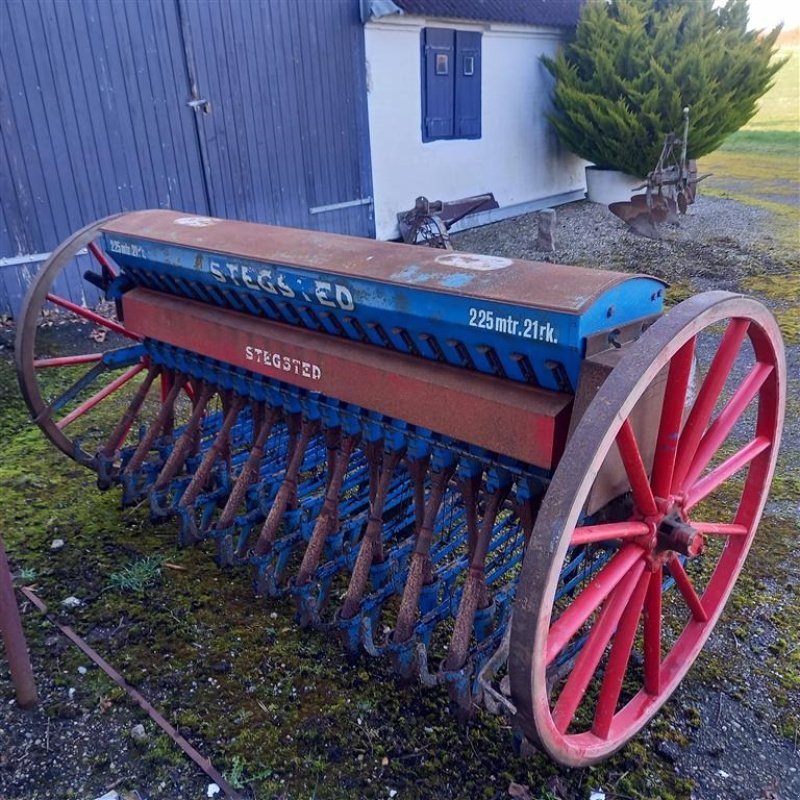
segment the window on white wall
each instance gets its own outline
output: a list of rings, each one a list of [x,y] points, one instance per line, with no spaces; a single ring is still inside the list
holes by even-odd
[[[481,33],[439,28],[424,28],[422,32],[422,138],[424,142],[445,139],[478,139],[481,135]]]

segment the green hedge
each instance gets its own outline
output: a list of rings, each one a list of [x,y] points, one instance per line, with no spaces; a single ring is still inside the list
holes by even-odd
[[[656,164],[666,132],[682,133],[682,107],[690,106],[689,158],[697,158],[715,150],[725,138],[745,124],[757,112],[756,101],[770,88],[772,79],[784,62],[774,57],[780,27],[767,34],[747,30],[748,0],[730,0],[722,7],[715,9],[711,0],[587,0],[573,39],[554,59],[542,58],[554,79],[554,111],[549,117],[565,145],[578,155],[602,167],[617,169],[644,179]]]

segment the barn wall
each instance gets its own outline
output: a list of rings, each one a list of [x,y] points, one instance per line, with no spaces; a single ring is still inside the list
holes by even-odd
[[[210,3],[205,0],[5,0],[0,3],[0,314],[16,313],[30,281],[47,253],[81,226],[118,211],[157,207],[367,236],[373,235],[363,32],[357,0],[328,0],[324,3],[230,2]],[[59,285],[59,292],[78,302],[85,300],[79,270],[73,268]],[[190,100],[208,99],[206,108],[192,109]]]
[[[548,75],[539,60],[541,54],[553,55],[563,39],[555,29],[537,29],[520,26],[433,21],[418,17],[393,17],[367,23],[365,30],[368,67],[368,101],[377,238],[391,238],[397,235],[396,212],[412,207],[418,194],[432,199],[454,199],[491,190],[502,208],[496,218],[582,196],[584,188],[583,162],[562,148],[544,116],[550,105]],[[482,131],[480,139],[422,142],[420,61],[421,31],[426,26],[482,31]],[[480,222],[491,220],[484,214]]]

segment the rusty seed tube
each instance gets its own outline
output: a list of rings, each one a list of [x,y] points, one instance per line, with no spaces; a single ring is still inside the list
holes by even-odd
[[[179,374],[173,383],[159,410],[158,414],[142,438],[125,470],[125,474],[134,474],[142,465],[156,438],[168,422],[173,412],[174,404],[180,391],[188,380],[184,374]]]
[[[335,461],[321,511],[316,521],[312,535],[306,550],[297,576],[296,583],[302,585],[308,582],[318,565],[327,538],[337,524],[339,496],[344,478],[351,459],[353,450],[357,443],[359,437],[347,435],[342,437],[340,449],[336,453]]]
[[[482,523],[471,558],[470,565],[459,606],[446,663],[446,670],[457,670],[463,666],[467,658],[475,613],[478,607],[484,607],[488,604],[486,595],[485,574],[485,561],[493,530],[503,497],[502,491],[497,491],[489,495]]]
[[[352,619],[358,611],[369,576],[369,570],[373,563],[382,561],[383,555],[382,540],[383,510],[394,473],[401,459],[401,452],[385,452],[382,471],[378,480],[374,499],[370,507],[370,515],[342,608],[340,616],[344,619]]]
[[[449,466],[433,474],[431,490],[425,507],[424,520],[416,541],[408,576],[398,614],[394,635],[394,642],[406,642],[413,634],[418,608],[419,596],[423,585],[430,572],[430,551],[435,523],[446,489],[454,470],[454,466]]]
[[[179,505],[183,508],[190,506],[206,485],[213,467],[221,453],[227,445],[231,430],[245,402],[244,398],[235,396],[226,412],[222,425],[213,443],[204,456],[188,487],[182,496]]]
[[[161,370],[160,366],[153,366],[149,368],[146,378],[139,387],[119,422],[112,432],[99,454],[106,458],[111,458],[123,442],[141,407],[150,389],[153,382]]]
[[[305,456],[306,451],[313,435],[317,432],[319,425],[318,421],[303,420],[300,437],[293,448],[284,479],[278,491],[262,528],[253,552],[257,556],[266,554],[269,550],[276,537],[282,518],[287,506],[296,493],[297,476]]]
[[[195,404],[190,418],[181,435],[166,461],[153,486],[153,491],[159,491],[166,487],[175,475],[181,468],[195,447],[197,439],[198,429],[207,406],[214,391],[210,385],[204,383],[200,394]]]
[[[280,410],[272,409],[267,417],[262,421],[255,438],[253,446],[244,465],[237,478],[216,526],[224,529],[233,523],[236,513],[255,474],[259,464],[264,454],[264,448],[275,424],[280,416]]]

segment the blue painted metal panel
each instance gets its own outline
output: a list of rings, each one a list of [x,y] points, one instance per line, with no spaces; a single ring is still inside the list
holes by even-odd
[[[363,32],[356,3],[346,0],[330,0],[324,3],[208,3],[201,0],[180,0],[186,35],[190,42],[198,94],[209,103],[206,111],[198,111],[198,125],[207,147],[212,213],[217,216],[370,236],[374,234],[371,206]]]
[[[494,360],[487,355],[487,347],[495,351],[505,377],[526,382],[527,378],[514,354],[528,354],[538,385],[551,390],[563,389],[559,376],[547,364],[560,362],[574,392],[587,337],[608,327],[607,308],[614,305],[616,326],[663,310],[662,282],[654,278],[634,277],[607,290],[580,314],[485,299],[458,293],[475,281],[477,272],[465,270],[448,275],[444,286],[431,285],[435,278],[414,265],[392,275],[392,283],[335,274],[284,264],[223,256],[214,253],[116,233],[104,235],[104,247],[125,272],[118,286],[134,284],[185,296],[246,313],[342,336],[417,355],[462,367],[463,353],[446,343],[457,340],[467,348],[473,368],[491,374],[497,372]],[[432,337],[440,343],[437,349],[421,343]]]

